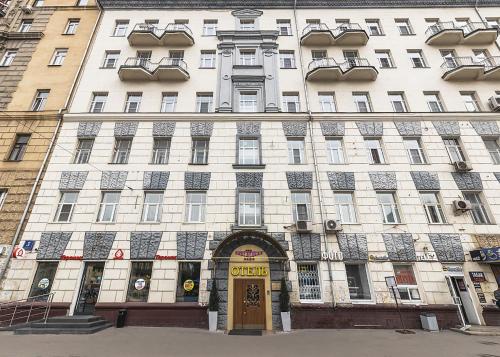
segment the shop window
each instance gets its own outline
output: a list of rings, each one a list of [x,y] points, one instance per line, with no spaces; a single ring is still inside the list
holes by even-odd
[[[58,266],[58,262],[39,262],[36,273],[34,278],[32,284],[30,292],[29,297],[36,297],[42,295],[49,294],[53,283],[56,271]]]
[[[129,283],[126,302],[147,302],[150,288],[150,283],[151,279],[153,262],[132,262],[132,266]]]
[[[417,285],[417,282],[411,265],[394,265],[395,276],[401,300],[406,301],[419,301],[421,300]]]
[[[177,283],[176,302],[198,302],[199,292],[201,262],[179,262],[178,279]]]
[[[366,268],[366,264],[346,264],[346,272],[349,291],[350,299],[353,300],[370,300],[371,296],[369,282]]]
[[[318,272],[318,268],[316,263],[300,263],[302,264],[297,264],[297,267],[299,286],[300,301],[321,301],[321,286]]]

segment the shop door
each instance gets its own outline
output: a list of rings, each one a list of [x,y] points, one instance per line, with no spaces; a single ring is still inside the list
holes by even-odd
[[[493,273],[496,280],[497,285],[500,287],[500,264],[496,265],[491,265],[491,268]]]
[[[95,304],[97,303],[105,262],[93,262],[91,263],[86,263],[83,276],[78,299],[74,314],[77,315],[93,315],[95,310]]]
[[[475,310],[474,304],[470,296],[465,280],[463,276],[458,276],[454,277],[451,277],[451,282],[453,287],[456,294],[460,299],[460,303],[459,307],[462,311],[466,323],[469,324],[479,325],[480,323]]]
[[[265,329],[265,296],[264,279],[234,279],[234,329]]]

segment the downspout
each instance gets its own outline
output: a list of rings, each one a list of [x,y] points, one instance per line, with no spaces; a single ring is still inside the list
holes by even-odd
[[[479,10],[479,1],[481,0],[475,0],[475,2],[474,9],[477,15],[483,24],[486,25],[488,24],[487,20],[482,16]],[[495,40],[494,43],[498,50],[500,50],[500,46],[497,40]]]
[[[299,58],[302,81],[306,105],[308,120],[308,134],[311,144],[315,174],[315,178],[316,188],[319,200],[319,204],[321,221],[323,243],[326,251],[329,251],[329,247],[327,239],[327,234],[324,223],[326,219],[324,212],[324,202],[322,192],[319,168],[317,160],[313,130],[313,117],[311,111],[307,84],[305,77],[303,54],[300,38],[297,17],[297,0],[294,0],[294,5],[293,10],[294,14],[295,30],[297,37],[297,44],[299,52]],[[330,283],[330,287],[332,299],[332,307],[335,308],[336,304],[334,289],[332,268],[331,265],[331,261],[327,260],[327,264]]]

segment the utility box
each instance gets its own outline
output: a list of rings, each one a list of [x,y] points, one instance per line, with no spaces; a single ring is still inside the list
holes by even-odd
[[[424,313],[420,315],[421,325],[422,323],[422,328],[427,331],[438,332],[439,328],[437,320],[436,315],[432,313]]]

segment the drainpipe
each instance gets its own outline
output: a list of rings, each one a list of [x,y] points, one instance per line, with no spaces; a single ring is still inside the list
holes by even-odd
[[[54,144],[62,122],[63,110],[59,110],[58,115],[57,113],[58,119],[57,124],[52,136],[49,146],[45,155],[43,161],[31,190],[28,200],[17,228],[8,251],[6,261],[0,272],[0,281],[2,280],[9,264],[12,256],[12,252],[15,245],[19,238],[29,212],[29,209],[33,201],[37,188],[44,173],[48,164],[48,160],[51,153],[53,149]]]
[[[294,0],[294,7],[293,7],[295,27],[295,31],[297,35],[297,44],[299,52],[299,62],[306,105],[308,120],[308,136],[311,143],[313,158],[313,163],[315,171],[315,175],[316,190],[318,195],[321,221],[323,243],[327,252],[329,250],[329,245],[327,239],[327,233],[324,224],[326,217],[324,213],[324,203],[321,184],[320,175],[317,159],[313,131],[313,117],[310,108],[309,96],[307,83],[305,77],[303,57],[303,53],[300,41],[299,31],[297,17],[297,0]],[[333,276],[331,264],[331,261],[327,260],[327,264],[330,283],[330,287],[332,299],[332,307],[336,308],[336,303],[334,291]]]
[[[475,2],[474,9],[477,15],[480,19],[483,24],[486,25],[488,24],[485,18],[480,14],[479,9],[479,1],[481,0],[476,0]],[[495,40],[494,43],[498,50],[500,50],[500,46],[497,40]]]

